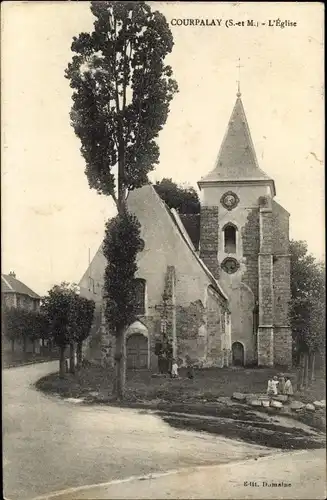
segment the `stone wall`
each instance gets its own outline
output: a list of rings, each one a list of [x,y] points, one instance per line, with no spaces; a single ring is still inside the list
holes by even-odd
[[[16,294],[14,293],[5,293],[7,294],[3,294],[3,295],[4,301],[3,299],[4,304],[8,307],[16,307]]]
[[[272,366],[274,362],[274,355],[273,351],[274,343],[273,323],[274,319],[273,302],[273,257],[272,253],[273,249],[273,223],[271,203],[271,199],[263,199],[263,205],[260,209],[260,251],[258,259],[259,273],[259,318],[258,341],[258,366]]]
[[[290,327],[280,327],[274,326],[274,364],[276,365],[285,366],[289,368],[292,366],[292,333]]]
[[[215,278],[219,278],[218,249],[218,237],[219,225],[218,206],[214,206],[212,207],[201,207],[200,232],[200,257],[214,276]]]
[[[259,209],[255,208],[249,211],[246,224],[242,229],[243,256],[245,263],[245,271],[242,277],[242,281],[249,286],[253,293],[256,301],[258,300],[258,255],[260,248],[259,216]]]
[[[16,293],[4,293],[3,296],[4,300],[4,304],[8,307],[18,307],[26,310],[37,311],[40,309],[40,300],[38,299],[32,298],[27,295]]]
[[[201,366],[205,363],[206,355],[206,341],[205,314],[205,310],[202,302],[199,300],[192,303],[187,307],[177,306],[176,314],[177,350],[179,359],[185,364],[186,355],[190,357],[196,365]]]
[[[221,307],[218,299],[214,293],[209,286],[207,301],[207,361],[207,365],[222,367],[224,362],[224,358],[222,346],[222,336],[221,313]]]
[[[291,296],[290,285],[290,266],[289,243],[289,215],[287,211],[277,203],[273,201],[273,232],[274,236],[273,245],[273,250],[274,254],[273,261],[273,276],[274,298],[274,364],[291,366],[292,360],[292,335],[289,322],[289,304]]]

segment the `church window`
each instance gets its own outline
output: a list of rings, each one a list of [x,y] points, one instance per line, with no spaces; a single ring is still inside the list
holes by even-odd
[[[136,279],[134,280],[135,302],[135,314],[138,315],[144,315],[145,313],[145,301],[146,285],[146,281],[142,279]]]
[[[231,274],[235,273],[239,268],[239,263],[236,259],[229,257],[225,259],[224,259],[221,265],[222,268],[226,273]]]
[[[236,253],[236,232],[237,230],[235,226],[231,225],[227,225],[224,229],[224,252],[227,253]]]

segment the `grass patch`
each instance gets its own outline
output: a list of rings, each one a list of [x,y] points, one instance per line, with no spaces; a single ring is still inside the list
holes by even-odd
[[[296,449],[317,448],[326,446],[322,436],[315,438],[302,429],[290,426],[284,428],[278,419],[279,412],[271,408],[265,409],[261,407],[260,412],[240,403],[230,401],[233,392],[254,393],[265,393],[268,378],[278,373],[278,369],[204,369],[195,371],[195,378],[189,381],[184,370],[180,371],[181,378],[175,379],[154,376],[148,371],[127,371],[125,398],[123,403],[116,402],[112,395],[114,371],[98,365],[91,365],[80,369],[75,375],[67,374],[63,380],[56,374],[49,375],[37,381],[36,388],[49,393],[55,393],[67,398],[84,398],[86,403],[107,404],[138,408],[151,408],[163,414],[162,418],[171,425],[178,428],[207,432],[266,446],[284,449]],[[325,430],[325,412],[319,411],[312,413],[305,411],[294,413],[287,416],[320,430]],[[324,398],[324,381],[319,379],[315,385],[305,391],[305,396],[309,402]],[[196,417],[196,415],[206,417],[216,417],[213,419]],[[266,409],[271,414],[267,421]],[[298,400],[304,393],[295,396]]]
[[[180,378],[174,379],[167,377],[154,377],[150,371],[127,371],[125,398],[125,402],[149,402],[154,401],[167,402],[185,406],[188,403],[205,403],[208,407],[211,403],[215,404],[220,397],[230,397],[235,392],[251,393],[256,394],[266,392],[268,378],[279,373],[278,368],[264,369],[252,369],[210,368],[195,371],[195,377],[191,380],[187,378],[184,369],[180,370]],[[67,374],[64,379],[60,379],[58,374],[51,374],[39,380],[36,385],[38,389],[48,392],[56,393],[64,397],[85,397],[106,400],[112,400],[112,391],[115,371],[96,364],[91,364],[77,371],[75,375]],[[295,394],[295,398],[305,402],[312,402],[317,399],[325,399],[325,390],[324,375],[320,374],[315,383],[309,388],[304,391]]]

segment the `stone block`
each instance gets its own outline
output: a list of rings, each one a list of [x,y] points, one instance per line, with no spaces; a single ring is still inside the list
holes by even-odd
[[[243,402],[244,401],[246,401],[246,395],[242,393],[236,392],[234,392],[232,396],[232,399]]]
[[[325,401],[314,401],[313,406],[314,404],[315,408],[320,409],[325,409],[326,406]]]
[[[283,407],[283,403],[279,401],[273,400],[270,403],[270,407],[276,408],[279,409]]]
[[[267,398],[267,400],[262,400],[262,406],[267,408],[268,407],[270,406],[270,402]]]
[[[277,401],[283,402],[287,402],[288,400],[288,399],[287,395],[281,395],[283,394],[279,395],[273,396],[273,399]]]
[[[262,406],[262,401],[258,399],[255,399],[251,400],[250,404],[251,406],[258,407]]]
[[[300,410],[304,408],[305,406],[305,404],[299,401],[292,401],[290,405],[290,409],[296,411],[296,410]]]
[[[309,411],[313,411],[314,413],[315,409],[315,406],[312,404],[308,403],[305,407],[305,409]]]

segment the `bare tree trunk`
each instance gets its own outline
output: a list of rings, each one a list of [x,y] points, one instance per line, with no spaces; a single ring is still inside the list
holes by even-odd
[[[298,390],[302,390],[304,385],[304,353],[302,352],[300,353],[299,366],[299,375],[298,386]]]
[[[313,352],[312,354],[311,365],[311,374],[310,378],[311,382],[314,382],[315,380],[315,354],[317,353]]]
[[[35,340],[33,340],[32,343],[32,351],[34,355],[35,353]]]
[[[82,364],[82,348],[83,342],[81,341],[80,340],[77,344],[76,352],[77,356],[77,364],[76,368],[79,369],[81,368]]]
[[[60,346],[59,349],[60,353],[59,362],[59,372],[60,378],[64,378],[65,376],[65,346]]]
[[[116,340],[115,359],[116,376],[114,386],[114,393],[118,400],[122,400],[124,397],[124,393],[126,377],[126,366],[125,343],[125,334],[124,330],[117,332]]]
[[[70,358],[69,367],[69,372],[73,374],[75,373],[75,346],[74,342],[71,342],[70,345],[70,353],[69,360]]]
[[[11,346],[12,354],[15,350],[15,341],[14,337],[11,341]]]
[[[23,352],[26,353],[27,347],[27,339],[25,335],[23,337]]]
[[[309,377],[309,354],[307,353],[305,353],[304,358],[304,387],[308,387]]]

